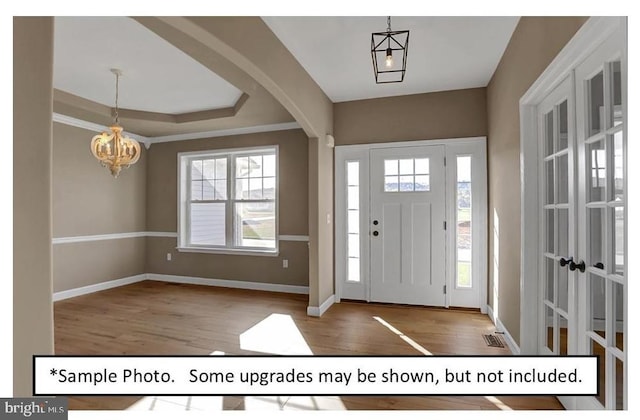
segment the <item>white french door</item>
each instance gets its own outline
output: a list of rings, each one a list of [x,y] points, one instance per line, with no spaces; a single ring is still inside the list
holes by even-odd
[[[539,156],[541,229],[538,305],[538,354],[559,354],[600,355],[599,392],[596,397],[561,397],[561,401],[569,408],[595,408],[626,409],[627,312],[626,237],[627,216],[626,207],[627,190],[626,175],[626,79],[625,36],[622,25],[599,45],[569,73],[537,107]]]
[[[370,250],[371,254],[370,301],[438,306],[445,306],[445,190],[444,145],[377,149],[370,151]]]
[[[335,227],[336,295],[338,299],[348,299],[445,307],[454,306],[486,310],[487,282],[487,219],[486,138],[466,138],[344,146],[336,147],[335,163],[336,221]]]

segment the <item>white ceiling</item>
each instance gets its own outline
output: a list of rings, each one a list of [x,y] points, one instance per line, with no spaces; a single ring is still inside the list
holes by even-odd
[[[173,114],[229,107],[235,104],[242,92],[190,57],[132,19],[125,17],[55,17],[54,88],[112,107],[115,99],[115,77],[109,70],[116,67],[123,71],[120,83],[119,106],[123,108]]]
[[[386,30],[386,17],[262,17],[265,22],[319,85],[333,102],[487,86],[517,24],[519,17],[391,17],[391,30],[410,30],[406,75],[403,83],[375,84],[370,50],[371,32],[382,32]]]

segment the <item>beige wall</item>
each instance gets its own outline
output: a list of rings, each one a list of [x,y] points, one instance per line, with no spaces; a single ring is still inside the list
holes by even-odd
[[[13,297],[13,380],[15,397],[32,395],[32,354],[53,354],[53,331],[51,257],[51,138],[53,51],[53,19],[45,17],[35,18],[13,18],[13,81],[14,85],[13,114]]]
[[[149,150],[147,173],[147,231],[177,232],[177,154],[181,152],[216,149],[279,145],[279,235],[308,235],[309,220],[308,201],[308,140],[303,130],[288,130],[283,131],[154,144]],[[306,242],[280,242],[280,253],[279,257],[255,256],[238,256],[176,252],[176,238],[147,238],[146,272],[158,274],[170,274],[221,279],[303,285],[308,285],[309,274],[308,270],[309,250]],[[289,259],[289,269],[282,268],[283,258]],[[166,261],[166,255],[170,251],[173,255],[172,261]]]
[[[143,146],[140,160],[132,166],[122,170],[118,178],[113,178],[108,169],[102,167],[91,153],[89,145],[91,138],[98,133],[92,131],[58,123],[53,123],[53,234],[54,238],[61,237],[146,231],[145,211],[146,189],[146,151]]]
[[[118,178],[113,178],[108,170],[100,165],[90,152],[89,141],[96,133],[85,129],[53,123],[53,187],[52,205],[53,238],[146,231],[146,152],[143,145],[141,158],[135,165],[122,170]],[[127,238],[75,243],[53,244],[53,291],[58,292],[144,273],[146,242],[144,238]]]
[[[587,19],[583,17],[523,17],[517,26],[505,52],[487,88],[489,193],[490,245],[489,258],[490,264],[490,303],[513,338],[519,343],[520,331],[520,197],[520,150],[519,99],[539,76],[558,53]],[[499,249],[494,249],[494,217],[498,219]],[[493,298],[496,277],[499,281],[497,293],[499,302],[496,308]],[[494,270],[494,258],[498,263]]]
[[[421,140],[481,136],[487,135],[486,96],[486,88],[476,88],[411,95],[344,102],[334,104],[334,134],[337,145],[386,142],[390,141]]]

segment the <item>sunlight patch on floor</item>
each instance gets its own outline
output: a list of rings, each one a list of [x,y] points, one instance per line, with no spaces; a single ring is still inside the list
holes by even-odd
[[[273,313],[240,335],[239,339],[241,349],[245,350],[271,354],[284,355],[313,355],[312,351],[290,315]]]
[[[512,411],[514,410],[504,403],[499,399],[495,397],[491,396],[485,396],[484,398],[486,399],[492,403],[498,408],[501,410],[508,411]]]
[[[431,356],[433,354],[425,349],[425,348],[397,329],[383,319],[375,315],[373,318],[374,319],[394,333],[400,337],[404,341],[423,354]]]

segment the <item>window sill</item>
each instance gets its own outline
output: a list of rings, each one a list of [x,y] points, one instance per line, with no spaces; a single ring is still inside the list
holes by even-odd
[[[277,257],[279,254],[278,250],[262,250],[252,249],[248,250],[236,249],[214,248],[188,247],[179,247],[175,248],[180,252],[197,253],[216,254],[229,255],[252,256]]]

